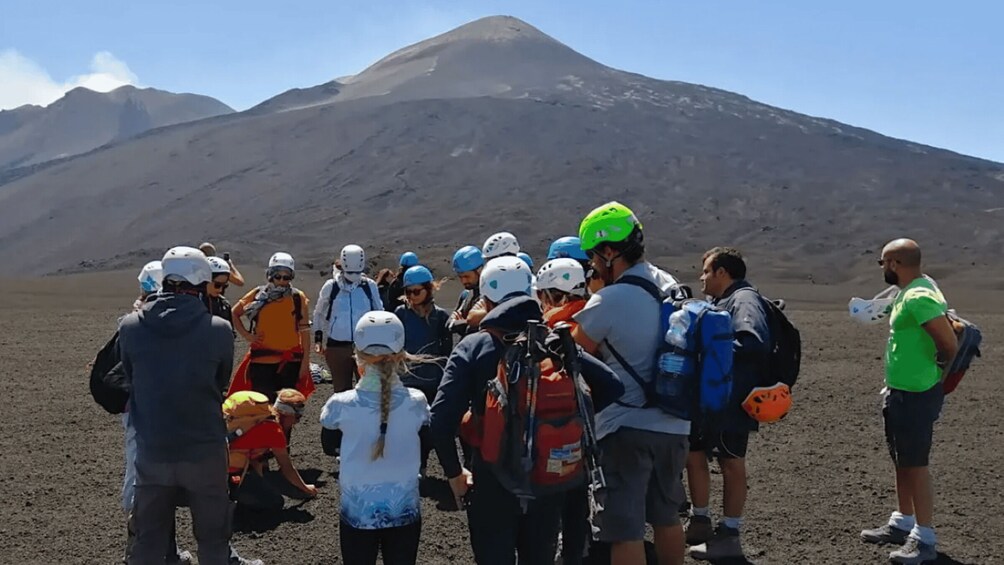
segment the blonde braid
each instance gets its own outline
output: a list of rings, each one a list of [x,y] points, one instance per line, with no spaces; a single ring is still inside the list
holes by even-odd
[[[356,356],[358,362],[375,367],[380,373],[381,388],[380,393],[380,434],[373,447],[371,458],[375,460],[383,457],[391,404],[393,383],[395,378],[408,372],[409,363],[432,363],[440,361],[440,358],[422,355],[412,355],[405,352],[389,355],[372,355],[357,351]]]

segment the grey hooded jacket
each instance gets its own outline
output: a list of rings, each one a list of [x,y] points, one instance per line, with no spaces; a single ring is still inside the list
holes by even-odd
[[[233,334],[229,322],[211,314],[206,304],[195,296],[184,294],[160,294],[123,319],[119,328],[119,347],[123,368],[132,388],[128,408],[137,436],[138,455],[146,460],[162,462],[197,461],[217,454],[226,446],[226,430],[221,408],[233,365]]]

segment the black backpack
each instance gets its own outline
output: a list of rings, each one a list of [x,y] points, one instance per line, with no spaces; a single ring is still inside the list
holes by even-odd
[[[93,398],[103,409],[112,414],[122,414],[126,409],[131,391],[131,385],[128,381],[124,372],[118,347],[119,335],[117,331],[97,354],[92,362],[89,380],[90,391]]]
[[[329,298],[329,303],[325,320],[330,321],[334,304],[337,297],[340,292],[340,286],[336,280],[332,280],[333,283]],[[374,309],[372,290],[370,284],[370,279],[364,277],[363,281],[362,288],[370,304],[370,310]]]
[[[767,313],[771,341],[768,365],[771,370],[767,374],[769,382],[760,383],[766,387],[778,383],[783,383],[793,388],[797,381],[800,372],[801,352],[801,339],[799,330],[793,325],[784,312],[785,304],[783,300],[771,300],[759,294],[755,289],[749,288],[740,290],[747,290],[757,293]]]

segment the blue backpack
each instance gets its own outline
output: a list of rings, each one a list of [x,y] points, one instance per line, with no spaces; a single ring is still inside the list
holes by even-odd
[[[629,284],[640,287],[651,295],[660,305],[660,317],[663,339],[657,352],[655,377],[651,382],[643,380],[634,368],[607,342],[607,346],[611,353],[646,393],[646,407],[655,407],[672,416],[688,420],[704,419],[711,422],[724,414],[732,391],[733,333],[731,315],[703,300],[694,299],[689,286],[677,285],[671,289],[668,296],[655,284],[641,277],[625,276],[617,280],[616,284]]]

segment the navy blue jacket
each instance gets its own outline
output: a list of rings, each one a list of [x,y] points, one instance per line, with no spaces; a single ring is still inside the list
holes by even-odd
[[[433,394],[442,378],[444,365],[453,348],[453,337],[447,326],[450,316],[449,312],[434,305],[427,318],[423,318],[406,305],[399,305],[394,312],[404,325],[405,331],[405,349],[408,353],[444,358],[436,363],[422,363],[414,365],[407,375],[402,376],[401,380],[406,386],[423,390]]]
[[[431,410],[431,436],[447,478],[460,475],[461,467],[456,448],[456,439],[462,416],[471,407],[478,413],[484,413],[486,384],[497,375],[498,364],[506,347],[489,333],[480,331],[467,336],[456,346],[447,363],[443,378]],[[528,320],[542,320],[542,314],[538,304],[527,295],[507,300],[490,311],[481,322],[481,328],[494,328],[506,333],[516,334],[525,330]],[[580,351],[581,374],[591,390],[594,407],[597,412],[623,395],[623,385],[616,374],[595,357]]]
[[[767,381],[768,363],[771,341],[769,318],[762,298],[753,286],[745,280],[735,281],[725,292],[722,297],[711,301],[715,306],[728,311],[732,317],[734,336],[733,387],[723,429],[738,431],[756,431],[760,425],[742,409],[742,403],[753,389]]]

